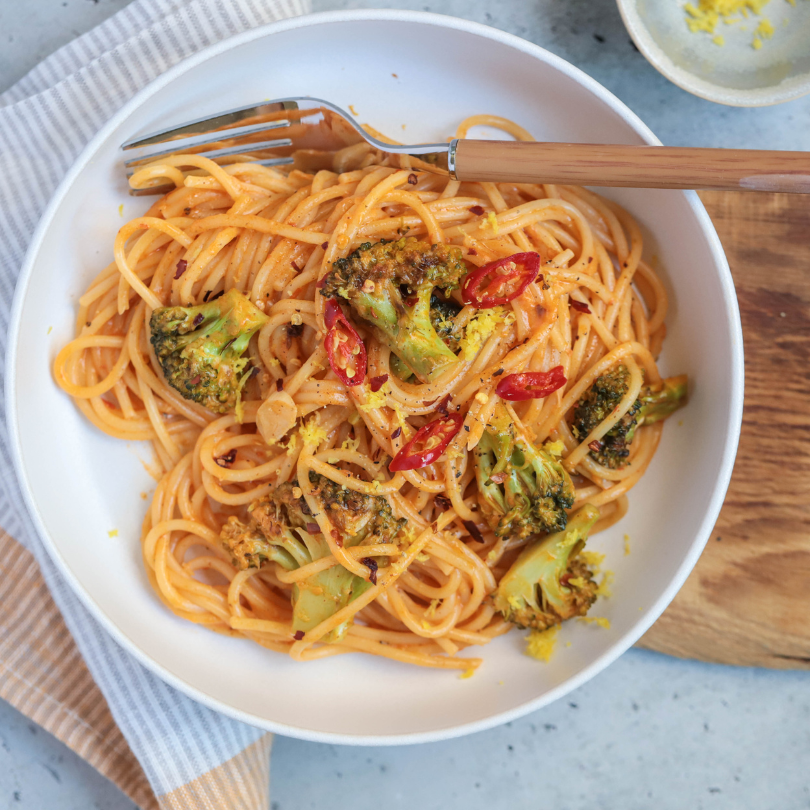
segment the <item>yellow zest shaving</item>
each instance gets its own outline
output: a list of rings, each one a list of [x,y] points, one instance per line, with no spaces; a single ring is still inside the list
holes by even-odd
[[[527,642],[525,653],[530,656],[540,661],[547,662],[550,660],[555,648],[559,626],[554,626],[542,631],[532,630],[526,638]]]
[[[605,559],[605,555],[601,553],[593,551],[586,551],[588,550],[580,552],[578,556],[585,564],[594,569],[595,572],[598,572],[599,568]]]
[[[113,538],[118,536],[119,532],[117,529],[113,529],[106,532],[108,533],[108,537]]]
[[[497,219],[495,213],[491,211],[487,213],[487,219],[490,226],[495,234],[499,234],[499,227]]]
[[[471,361],[478,353],[486,341],[500,325],[504,324],[508,325],[514,322],[514,315],[511,311],[507,313],[504,307],[497,306],[490,309],[478,310],[469,321],[466,326],[465,335],[460,342],[461,354],[465,361]]]
[[[771,39],[775,33],[775,29],[768,19],[763,18],[755,31],[755,35],[765,39]]]
[[[402,408],[398,403],[394,402],[393,409],[397,417],[398,422],[401,429],[405,431],[407,424],[405,420],[407,415]]]
[[[615,577],[614,571],[606,570],[603,575],[603,577],[596,591],[597,595],[601,597],[608,598],[612,596],[612,591],[610,587]]]
[[[428,607],[425,612],[425,616],[429,618],[434,617],[440,601],[439,599],[433,599]]]
[[[349,451],[357,451],[359,444],[359,440],[352,438],[348,438],[341,444],[341,449]]]
[[[319,423],[317,417],[311,417],[300,427],[299,432],[304,445],[312,445],[317,446],[328,438],[328,433]]]
[[[565,451],[565,445],[560,439],[555,441],[547,441],[543,446],[543,450],[555,458],[560,458]]]
[[[601,627],[605,629],[609,629],[611,625],[609,620],[604,617],[590,617],[586,616],[584,617],[578,617],[578,621],[583,623],[590,624],[594,623]]]
[[[630,555],[630,538],[628,534],[624,534],[624,552],[625,556]]]
[[[391,393],[388,381],[386,381],[377,392],[372,392],[368,385],[364,383],[363,388],[366,395],[366,403],[358,407],[366,412],[386,406],[387,395]]]
[[[297,433],[293,433],[288,440],[286,447],[286,455],[290,456],[294,454],[298,445],[298,438],[299,438]]]
[[[716,26],[721,20],[727,25],[743,22],[750,14],[759,15],[770,0],[700,0],[696,4],[690,1],[684,5],[687,26],[692,33],[702,32],[714,35]],[[776,31],[768,18],[762,18],[757,26],[751,45],[755,50],[762,49],[763,39],[771,39]],[[725,42],[724,36],[717,34],[711,39],[716,45],[723,46]],[[788,0],[794,6],[796,0]]]
[[[460,678],[461,679],[467,679],[471,677],[475,674],[475,670],[474,668],[470,668],[466,670],[459,676]]]

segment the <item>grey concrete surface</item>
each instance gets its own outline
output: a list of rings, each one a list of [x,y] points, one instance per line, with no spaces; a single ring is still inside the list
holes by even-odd
[[[736,669],[679,661],[643,651],[631,651],[606,671],[566,699],[520,721],[464,739],[419,747],[386,749],[344,748],[277,738],[272,759],[273,810],[423,808],[595,810],[685,810],[797,810],[810,808],[810,678],[804,673]],[[313,0],[314,9],[389,7],[427,10],[475,19],[532,40],[576,64],[617,94],[646,121],[665,143],[791,149],[810,148],[810,98],[760,110],[732,110],[697,99],[668,83],[632,48],[612,0],[450,0],[381,2],[372,0]],[[0,701],[0,810],[132,810],[133,803],[55,739]],[[127,0],[0,0],[0,90],[5,89],[51,51],[122,7]]]

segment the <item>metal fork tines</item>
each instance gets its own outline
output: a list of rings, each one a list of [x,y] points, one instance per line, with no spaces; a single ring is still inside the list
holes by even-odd
[[[331,103],[315,98],[287,98],[235,109],[130,140],[121,146],[123,150],[135,153],[124,162],[129,177],[140,167],[161,158],[181,154],[199,155],[224,163],[245,160],[271,166],[302,164],[302,168],[330,164],[330,156],[341,149],[365,141],[373,148],[385,153],[406,156],[414,159],[414,166],[447,174],[448,162],[448,144],[401,146],[386,143],[368,134],[352,117]],[[130,191],[135,195],[163,193],[165,186],[155,186]],[[148,147],[164,146],[157,150]]]

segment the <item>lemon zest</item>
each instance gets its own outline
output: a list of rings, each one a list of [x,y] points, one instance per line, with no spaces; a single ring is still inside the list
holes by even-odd
[[[593,568],[595,573],[598,573],[599,569],[605,558],[604,554],[598,552],[585,550],[579,553],[579,558],[589,566]]]
[[[720,21],[727,25],[741,23],[752,15],[759,16],[770,0],[698,0],[698,3],[688,2],[683,6],[686,15],[686,24],[692,33],[702,32],[713,35],[712,41],[720,47],[726,43],[723,36],[715,33],[715,28]],[[757,25],[751,45],[756,50],[763,48],[763,40],[771,39],[776,31],[769,19],[762,17]],[[795,6],[795,0],[788,0],[790,4]],[[746,30],[745,25],[740,25],[740,30]]]
[[[507,312],[504,307],[497,306],[489,309],[477,310],[467,323],[464,337],[460,340],[461,354],[465,361],[471,361],[476,356],[487,340],[500,325],[511,325],[515,319],[514,315],[511,311]]]
[[[553,654],[555,648],[559,626],[555,625],[543,631],[532,630],[526,638],[527,644],[525,653],[539,661],[549,662]]]
[[[387,380],[377,392],[373,392],[368,385],[364,384],[363,389],[366,395],[366,404],[359,405],[359,409],[367,412],[373,410],[378,409],[386,405],[387,397],[390,392],[390,386]]]
[[[582,617],[578,617],[578,621],[583,623],[590,624],[594,623],[601,627],[608,630],[611,626],[610,621],[605,617],[594,617],[584,616]]]
[[[316,415],[305,421],[299,429],[300,436],[304,445],[312,445],[316,446],[328,438],[328,432],[320,425]]]
[[[601,597],[608,598],[612,596],[612,591],[610,587],[615,577],[614,571],[606,570],[603,575],[602,579],[597,588],[596,594]]]

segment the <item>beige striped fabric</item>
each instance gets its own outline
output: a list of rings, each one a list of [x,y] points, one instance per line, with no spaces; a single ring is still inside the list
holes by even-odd
[[[143,810],[153,810],[159,806],[142,769],[114,721],[106,701],[91,676],[51,596],[32,555],[5,532],[0,532],[0,697],[59,739],[116,784]],[[172,809],[183,805],[169,804]]]
[[[88,670],[41,575],[34,557],[9,535],[0,530],[0,697],[59,739],[113,782],[143,810],[188,810],[232,808],[236,810],[263,810],[269,806],[269,775],[272,735],[266,733],[235,756],[193,780],[156,798],[141,767],[115,723],[107,703]]]
[[[186,810],[193,808],[267,808],[269,804],[270,751],[272,742],[272,735],[267,733],[236,756],[181,787],[159,797],[160,807],[169,810]]]

